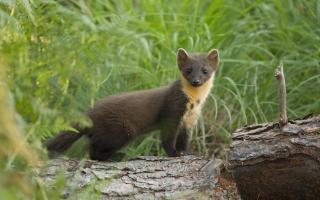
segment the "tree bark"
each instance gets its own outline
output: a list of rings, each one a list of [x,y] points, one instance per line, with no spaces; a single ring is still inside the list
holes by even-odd
[[[282,127],[277,123],[269,123],[249,126],[236,130],[233,135],[230,147],[229,161],[232,172],[240,194],[243,199],[320,199],[320,115],[313,117],[294,121],[290,121]]]
[[[58,187],[55,183],[59,174],[62,172],[66,179],[66,184],[63,192],[62,197],[67,198],[71,197],[77,199],[85,194],[85,189],[89,190],[93,188],[93,191],[87,191],[92,194],[95,192],[101,193],[99,199],[181,199],[239,199],[236,192],[227,190],[230,184],[225,184],[219,185],[219,167],[222,160],[211,160],[196,156],[170,157],[156,157],[150,156],[148,157],[139,157],[129,161],[123,162],[101,162],[89,160],[83,160],[81,161],[63,158],[50,160],[45,168],[37,168],[38,177],[42,178],[46,185]]]

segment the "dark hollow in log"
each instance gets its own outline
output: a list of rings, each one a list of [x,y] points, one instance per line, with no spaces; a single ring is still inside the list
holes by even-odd
[[[236,130],[232,136],[229,158],[230,168],[232,172],[241,197],[243,199],[283,199],[287,200],[294,199],[309,200],[320,199],[320,115],[315,117],[299,120],[291,121],[281,129],[278,123],[270,123],[248,126]]]
[[[100,193],[100,199],[213,199],[222,200],[239,198],[236,190],[230,192],[224,189],[224,187],[229,187],[229,183],[225,184],[226,181],[218,181],[222,179],[218,177],[221,160],[211,160],[201,157],[194,156],[172,157],[157,157],[149,156],[145,157],[140,157],[124,162],[101,162],[89,160],[81,160],[83,161],[62,158],[50,160],[46,166],[36,170],[38,177],[42,178],[43,182],[47,185],[54,187],[58,174],[63,173],[66,179],[66,183],[62,197],[75,199],[86,194],[85,190],[90,188],[94,191],[89,191],[89,194]],[[219,182],[224,182],[220,186]]]

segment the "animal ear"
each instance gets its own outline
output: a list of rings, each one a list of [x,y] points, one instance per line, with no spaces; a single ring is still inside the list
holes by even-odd
[[[217,49],[213,49],[211,50],[210,50],[207,56],[208,60],[212,63],[216,65],[219,63],[219,53]]]
[[[188,53],[183,48],[179,48],[177,54],[177,59],[178,65],[179,65],[185,61],[186,61],[188,57]]]

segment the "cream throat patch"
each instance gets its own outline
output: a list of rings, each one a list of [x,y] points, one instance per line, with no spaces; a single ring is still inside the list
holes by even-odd
[[[213,74],[210,79],[205,82],[204,84],[199,87],[193,87],[183,76],[182,79],[182,89],[184,93],[187,97],[188,98],[188,102],[186,106],[186,110],[182,118],[182,123],[189,129],[193,127],[201,114],[201,111],[206,99],[210,92],[213,85],[214,75],[215,74]]]

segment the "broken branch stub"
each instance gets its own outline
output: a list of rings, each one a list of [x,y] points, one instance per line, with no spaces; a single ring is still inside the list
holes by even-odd
[[[277,68],[275,72],[275,76],[278,81],[279,85],[279,100],[280,112],[280,116],[279,123],[281,127],[282,127],[288,123],[288,120],[286,110],[286,89],[285,78],[283,68],[283,64],[281,63]]]

